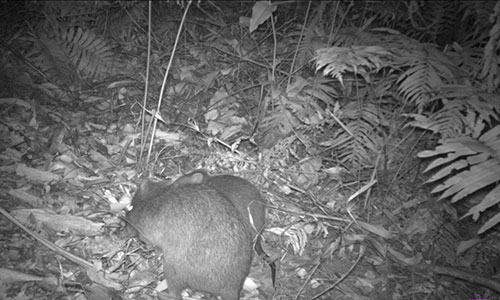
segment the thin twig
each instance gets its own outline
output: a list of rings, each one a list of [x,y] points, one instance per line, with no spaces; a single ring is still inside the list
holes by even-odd
[[[48,248],[58,253],[64,257],[84,268],[89,269],[93,268],[93,264],[87,261],[82,258],[75,255],[58,246],[36,233],[32,231],[26,227],[2,208],[0,206],[0,213],[12,222],[23,230]]]

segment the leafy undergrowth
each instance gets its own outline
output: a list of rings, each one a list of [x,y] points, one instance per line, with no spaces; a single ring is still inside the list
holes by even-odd
[[[76,111],[63,106],[35,105],[19,100],[2,102],[1,131],[2,141],[0,186],[2,191],[1,205],[4,216],[0,218],[2,237],[1,255],[2,279],[0,294],[2,299],[153,299],[165,289],[158,252],[137,240],[119,239],[118,234],[123,224],[120,218],[138,184],[136,166],[140,147],[135,123],[126,109],[115,112],[116,121],[107,110],[101,111],[96,105],[88,105]],[[368,221],[362,208],[365,201],[348,199],[357,189],[355,179],[326,177],[307,179],[319,183],[306,192],[293,185],[291,168],[271,171],[256,156],[233,153],[213,142],[210,147],[197,132],[187,130],[157,137],[152,157],[157,157],[155,174],[159,176],[176,176],[202,166],[214,173],[233,173],[246,178],[258,186],[269,202],[264,248],[278,266],[276,285],[273,289],[269,267],[260,258],[255,258],[244,292],[244,299],[420,299],[425,295],[438,299],[496,298],[477,284],[468,285],[442,277],[433,279],[427,276],[432,265],[447,264],[475,270],[475,274],[487,277],[496,272],[494,261],[498,262],[498,234],[492,234],[488,240],[474,240],[469,222],[461,233],[449,221],[454,220],[452,208],[435,204],[412,182],[401,183],[396,194],[383,194],[364,199],[377,208]],[[464,253],[455,253],[460,240],[475,241],[480,247],[466,246]],[[451,270],[431,270],[455,277]],[[186,294],[184,299],[198,299],[199,294]],[[13,219],[6,219],[7,211]]]
[[[471,67],[466,73],[478,74],[477,65],[486,63],[481,78],[467,78],[467,84],[487,78],[487,87],[497,86],[495,55],[496,31],[469,20],[475,32],[492,32],[488,45],[484,37],[473,41],[474,51],[454,45],[448,54],[431,44],[439,40],[414,39],[423,28],[427,37],[446,35],[432,19],[407,35],[402,34],[409,15],[401,13],[401,7],[414,15],[416,7],[387,2],[316,2],[312,21],[300,25],[307,2],[222,2],[207,10],[194,10],[184,28],[177,23],[184,7],[173,2],[156,1],[152,24],[146,20],[146,2],[109,1],[61,2],[22,2],[16,13],[4,14],[4,28],[19,21],[1,41],[0,125],[0,299],[163,299],[168,285],[162,276],[161,254],[146,243],[121,237],[124,212],[141,180],[151,175],[159,178],[176,177],[201,167],[213,174],[231,173],[245,178],[257,186],[268,202],[267,223],[263,233],[265,250],[278,267],[274,287],[269,266],[256,256],[242,294],[243,299],[499,299],[500,233],[493,222],[480,237],[476,234],[484,223],[496,219],[494,190],[486,190],[498,180],[494,170],[498,160],[497,96],[492,88],[485,92],[455,79],[468,77],[453,70]],[[444,167],[431,182],[447,189],[443,197],[463,188],[456,206],[433,198],[421,172],[428,161],[416,159],[418,152],[421,158],[436,159],[430,166]],[[420,15],[442,9],[435,17],[462,10],[445,2],[423,1]],[[151,150],[141,142],[153,114],[158,121]],[[167,65],[170,70],[159,111],[153,111]],[[485,2],[477,2],[477,21],[489,20]],[[344,11],[348,22],[316,27]],[[435,140],[473,131],[472,139]],[[207,299],[206,295],[187,290],[183,299]],[[318,70],[324,68],[325,77],[317,76],[311,63],[315,52]],[[148,27],[153,30],[151,52],[146,52]],[[473,210],[478,223],[458,218]],[[415,128],[431,130],[434,140],[419,132]],[[474,5],[465,6],[464,18],[472,15]],[[141,102],[146,79],[148,101]],[[184,31],[182,38],[174,37],[179,25]],[[146,77],[146,53],[152,55]],[[368,26],[379,15],[388,17]],[[478,55],[486,44],[486,57]],[[336,33],[334,44],[327,32]],[[279,27],[269,21],[277,16]],[[208,7],[218,1],[203,1]],[[448,29],[456,27],[452,17]],[[368,3],[375,12],[369,15]],[[416,118],[409,125],[407,117]],[[143,113],[145,124],[139,124]]]

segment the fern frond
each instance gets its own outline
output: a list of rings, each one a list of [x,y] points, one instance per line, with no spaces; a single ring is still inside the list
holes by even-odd
[[[443,145],[438,146],[435,150],[431,150],[423,151],[418,154],[419,157],[429,157],[446,155],[446,158],[439,158],[429,165],[425,172],[433,169],[437,167],[442,167],[442,169],[431,177],[427,182],[432,182],[443,179],[446,176],[454,175],[441,184],[439,185],[431,192],[436,193],[446,191],[441,195],[440,199],[453,195],[452,202],[455,202],[480,189],[493,183],[500,181],[500,125],[487,132],[478,140],[470,137],[465,137],[446,140]],[[470,166],[470,169],[464,170],[464,169]],[[456,171],[460,173],[452,175]]]
[[[359,74],[363,76],[367,79],[368,74],[374,70],[378,70],[390,64],[392,56],[391,52],[380,46],[353,46],[351,47],[332,47],[316,51],[316,72],[324,67],[323,74],[326,75],[330,75],[338,79],[343,85],[342,77],[342,73],[347,72],[351,72],[355,74]]]
[[[93,34],[91,31],[83,29],[79,27],[73,27],[63,32],[61,37],[63,41],[70,59],[81,73],[88,78],[98,78],[112,73],[115,69],[117,65],[117,61],[115,58],[115,54],[107,43],[107,42]]]
[[[360,106],[355,103],[350,103],[345,107],[340,120],[346,123],[342,126],[346,130],[338,132],[331,139],[328,144],[335,145],[335,152],[340,162],[358,168],[369,165],[373,167],[375,157],[383,145],[383,139],[378,133],[381,126],[388,125],[384,123],[381,124],[381,119],[378,114],[380,110],[371,104]]]
[[[337,99],[340,93],[334,88],[332,83],[332,79],[324,77],[316,77],[313,79],[308,80],[302,91],[307,94],[321,101],[329,106],[334,106],[335,104],[333,99]],[[313,105],[315,103],[310,103]]]
[[[315,50],[325,47],[326,43],[323,43],[321,38],[312,30],[305,30],[301,40],[301,31],[294,31],[288,35],[292,40],[290,47],[297,48],[297,53],[295,66],[299,68],[304,65],[309,64],[315,53]],[[299,43],[298,48],[297,43]]]
[[[433,89],[432,87],[433,83],[442,84],[441,80],[434,70],[424,61],[420,61],[418,64],[404,72],[399,78],[398,81],[399,85],[398,90],[403,96],[405,100],[415,103],[420,107],[429,102],[430,94]]]
[[[481,72],[481,77],[486,78],[488,85],[488,91],[492,92],[499,89],[500,79],[500,68],[498,62],[500,60],[500,56],[498,53],[500,41],[500,2],[497,2],[494,17],[495,24],[489,32],[489,38],[488,42],[485,47],[484,51],[485,55],[484,58],[483,69]]]
[[[332,47],[318,50],[315,58],[317,71],[323,68],[323,73],[337,79],[342,83],[344,73],[348,72],[362,75],[368,83],[370,80],[369,75],[377,72],[382,68],[401,69],[405,70],[397,80],[399,93],[403,96],[404,100],[417,105],[421,111],[429,102],[435,92],[444,84],[456,83],[458,77],[451,61],[433,46],[429,45],[423,45],[396,32],[389,32],[389,34],[381,34],[381,30],[372,32],[356,32],[355,36],[361,35],[365,37],[362,43],[366,44],[371,42],[373,46]]]
[[[432,47],[420,47],[412,50],[412,54],[407,57],[405,53],[407,49],[395,49],[394,51],[399,54],[400,64],[406,66],[412,66],[400,75],[397,81],[399,85],[398,90],[403,96],[405,100],[417,105],[421,111],[430,102],[434,92],[437,92],[439,88],[445,84],[456,83],[456,77],[454,72],[450,67],[454,65],[441,53]]]
[[[38,41],[39,48],[27,57],[31,62],[43,72],[51,77],[51,79],[59,83],[70,84],[74,82],[79,78],[74,67],[69,60],[64,49],[54,40],[49,38],[45,35],[41,35]]]
[[[497,95],[484,93],[478,93],[470,87],[466,86],[452,85],[442,86],[439,93],[432,101],[439,99],[444,105],[441,109],[427,116],[420,114],[408,114],[404,115],[414,118],[414,121],[409,122],[407,126],[412,126],[432,131],[433,133],[438,134],[444,139],[466,136],[470,136],[477,138],[481,135],[486,125],[491,125],[494,121],[498,121],[500,109],[500,102]],[[451,101],[446,99],[453,99]]]
[[[463,135],[463,130],[467,121],[466,117],[463,115],[462,110],[464,107],[464,103],[460,101],[452,101],[445,104],[446,108],[442,109],[428,117],[420,114],[406,114],[416,120],[409,122],[408,125],[432,131],[433,133],[438,134],[445,138],[455,137]]]
[[[499,204],[500,202],[500,185],[499,185],[487,194],[480,203],[471,208],[462,218],[464,218],[470,215],[474,217],[472,218],[476,221],[479,217],[480,213],[484,211],[489,208]],[[478,234],[480,234],[500,223],[500,212],[487,221],[478,231]]]
[[[451,202],[456,202],[482,189],[500,183],[500,126],[496,126],[484,133],[479,138],[469,137],[464,137],[447,139],[442,141],[440,146],[433,150],[421,151],[418,155],[420,158],[445,156],[434,160],[424,172],[437,168],[441,169],[427,181],[432,182],[445,179],[442,183],[432,190],[432,194],[442,192],[440,199],[446,198],[452,196]],[[489,207],[494,205],[500,201],[500,199],[494,200],[491,196],[487,196],[477,205],[470,210],[467,215],[474,215],[476,219],[479,213]],[[498,186],[492,193],[498,193]],[[488,226],[492,225],[491,221]]]

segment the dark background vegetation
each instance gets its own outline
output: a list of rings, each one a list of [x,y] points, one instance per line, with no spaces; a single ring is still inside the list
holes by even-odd
[[[250,275],[256,287],[244,289],[246,299],[500,299],[499,211],[500,193],[500,1],[284,1],[280,2],[228,1],[156,1],[150,4],[144,1],[0,1],[0,181],[2,218],[0,299],[154,299],[160,274],[158,257],[140,242],[117,239],[121,213],[141,176],[172,177],[202,166],[212,173],[233,173],[254,182],[269,201],[265,248],[279,264],[277,283],[274,289],[264,262],[257,261]],[[21,230],[8,219],[12,214],[25,228]],[[39,243],[42,239],[61,248],[47,248]],[[35,241],[27,232],[39,234]],[[68,258],[66,251],[80,258]]]

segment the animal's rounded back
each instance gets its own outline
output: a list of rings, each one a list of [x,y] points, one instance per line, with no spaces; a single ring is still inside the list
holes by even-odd
[[[145,181],[137,191],[132,201],[133,208],[127,215],[127,219],[139,233],[142,239],[148,241],[163,251],[164,261],[164,271],[169,289],[169,296],[179,300],[181,292],[186,288],[207,292],[213,295],[220,295],[223,300],[234,300],[238,299],[244,281],[249,272],[252,258],[252,238],[245,225],[245,221],[233,203],[221,192],[206,184],[184,184],[180,185],[163,182]]]
[[[189,184],[205,184],[215,189],[221,193],[234,204],[236,208],[244,219],[246,227],[252,232],[254,237],[261,232],[265,224],[265,201],[256,187],[251,183],[243,178],[231,175],[220,175],[210,176],[204,169],[198,169],[177,179],[173,184],[179,186]]]

